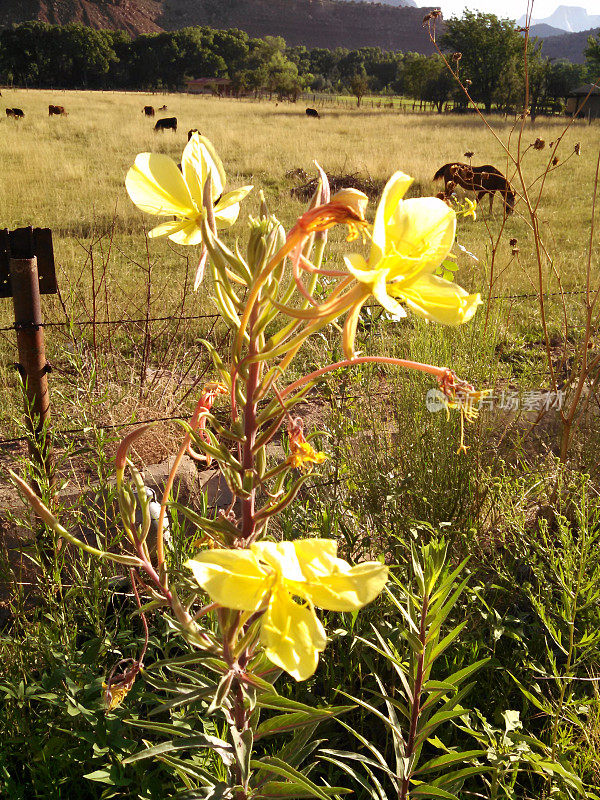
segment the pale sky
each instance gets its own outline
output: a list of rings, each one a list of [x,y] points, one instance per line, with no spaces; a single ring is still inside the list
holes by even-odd
[[[446,17],[461,15],[464,8],[475,11],[481,11],[487,13],[493,13],[502,18],[518,19],[527,11],[527,0],[441,0],[436,4],[441,8]],[[575,6],[585,8],[589,14],[600,14],[600,0],[558,0],[534,0],[533,9],[533,19],[542,19],[551,15],[559,5]],[[436,3],[429,0],[417,0],[418,6],[435,6]]]

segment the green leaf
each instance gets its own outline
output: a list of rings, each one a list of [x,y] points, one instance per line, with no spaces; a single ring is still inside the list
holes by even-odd
[[[275,781],[269,781],[262,786],[258,793],[252,796],[257,800],[268,800],[271,798],[286,798],[289,800],[296,798],[311,798],[315,797],[312,791],[307,789],[300,784],[296,784],[291,782]],[[352,790],[340,787],[322,787],[322,791],[328,796],[333,796],[343,794],[349,794]]]
[[[442,800],[458,800],[458,798],[453,794],[431,784],[421,784],[410,789],[410,795],[411,799],[416,797],[429,798],[442,798]]]
[[[436,757],[428,761],[413,772],[413,776],[424,774],[461,761],[470,761],[475,758],[485,756],[487,751],[483,750],[471,750],[462,752],[454,752]]]
[[[327,800],[328,795],[323,789],[327,787],[320,787],[315,784],[308,778],[300,772],[279,759],[275,757],[265,757],[259,760],[252,760],[249,765],[255,769],[274,773],[289,780],[306,791],[312,792],[308,797],[316,797],[322,800]]]
[[[277,715],[263,722],[258,728],[256,732],[255,739],[257,741],[263,737],[291,731],[322,720],[330,717],[331,715],[327,713],[318,713],[318,709],[315,709],[315,713],[311,715],[304,712],[296,712]]]
[[[203,734],[176,741],[170,740],[137,752],[123,760],[122,764],[128,764],[132,763],[166,753],[182,750],[193,750],[203,748],[208,748],[213,750],[219,754],[224,764],[228,766],[233,763],[233,749],[230,744],[216,737]]]
[[[236,754],[236,762],[240,770],[240,776],[242,785],[247,787],[250,775],[250,763],[254,739],[252,730],[248,729],[240,733],[234,726],[230,726],[230,731]]]
[[[112,785],[113,783],[109,770],[104,769],[100,769],[86,774],[83,777],[96,782]]]

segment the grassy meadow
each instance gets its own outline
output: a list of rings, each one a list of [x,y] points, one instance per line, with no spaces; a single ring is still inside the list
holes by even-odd
[[[397,168],[415,177],[409,196],[430,195],[443,188],[431,180],[436,169],[448,161],[465,160],[464,152],[474,151],[473,164],[493,163],[519,184],[503,147],[508,143],[516,155],[519,131],[514,120],[492,117],[489,131],[476,116],[401,113],[387,109],[325,107],[321,119],[305,118],[304,105],[231,100],[200,96],[104,92],[55,92],[6,89],[2,98],[4,105],[23,108],[25,119],[0,119],[2,168],[0,173],[1,225],[10,229],[26,225],[52,228],[61,298],[43,298],[47,322],[174,317],[174,322],[76,329],[76,341],[92,344],[95,359],[102,352],[107,385],[120,387],[102,407],[101,418],[110,424],[125,421],[134,410],[178,412],[177,398],[188,397],[189,380],[198,369],[194,337],[206,333],[219,339],[210,319],[177,323],[177,318],[213,312],[209,289],[204,284],[196,295],[188,289],[195,269],[195,249],[176,246],[164,239],[148,241],[144,233],[160,220],[139,213],[126,194],[123,177],[139,151],[163,152],[179,161],[190,128],[196,128],[213,141],[224,162],[230,187],[251,183],[257,188],[243,206],[240,220],[229,236],[244,241],[244,215],[257,212],[259,187],[264,191],[269,205],[288,229],[305,206],[289,194],[301,181],[290,174],[300,168],[312,177],[316,158],[329,174],[358,176],[380,187]],[[535,204],[539,187],[544,186],[538,206],[539,228],[548,256],[542,268],[544,288],[549,292],[581,290],[587,259],[595,161],[600,139],[600,126],[577,121],[565,130],[568,120],[555,118],[526,123],[521,140],[522,172]],[[498,197],[491,217],[485,200],[476,219],[459,223],[458,242],[478,260],[457,249],[458,282],[486,298],[534,293],[539,274],[529,219],[521,199],[514,215],[504,221]],[[488,345],[498,335],[539,337],[537,302],[519,298],[481,310],[467,332],[434,332],[431,347],[439,348],[441,339],[466,345],[447,345],[459,360],[473,368],[471,349],[485,317]],[[73,398],[71,390],[73,369],[87,358],[73,343],[73,331],[57,326],[47,331],[47,346],[66,419],[81,419],[81,386]],[[14,372],[5,364],[14,360],[11,332],[1,334],[0,382],[14,398]],[[168,107],[162,115],[178,117],[178,132],[154,133],[154,119],[142,115],[145,104]],[[170,370],[175,361],[188,384],[165,387],[157,373]],[[559,331],[563,315],[555,297],[548,298],[548,326]],[[334,264],[348,248],[341,232],[333,232],[329,260]],[[4,407],[2,426],[12,432],[18,406],[9,401]],[[569,320],[581,319],[581,296],[566,296]],[[0,327],[12,323],[10,300],[0,307]],[[48,103],[65,105],[68,117],[48,117]],[[393,343],[403,342],[402,326],[394,326]],[[543,151],[530,147],[537,137],[547,142]],[[540,180],[554,155],[559,165]],[[489,363],[474,378],[490,378]],[[600,249],[595,235],[592,255],[597,259]],[[489,322],[500,314],[491,339]],[[573,155],[575,143],[581,143],[581,156]],[[518,254],[508,242],[516,237]],[[442,348],[437,361],[448,357]],[[548,148],[561,137],[559,148]]]
[[[393,322],[374,306],[365,309],[358,328],[357,350],[449,366],[471,384],[510,396],[551,390],[550,365],[560,389],[572,398],[584,351],[591,371],[583,377],[568,457],[558,464],[562,425],[557,413],[493,403],[465,426],[466,452],[459,453],[461,415],[429,412],[424,401],[431,377],[367,364],[328,376],[299,411],[328,458],[270,529],[290,540],[300,535],[336,538],[342,556],[356,562],[382,554],[401,584],[412,587],[411,547],[445,536],[453,568],[468,555],[468,585],[441,629],[445,638],[432,677],[469,676],[478,660],[477,684],[461,703],[475,712],[446,722],[422,752],[462,766],[455,753],[477,747],[462,798],[549,800],[595,799],[600,779],[600,703],[598,699],[600,548],[599,406],[597,392],[600,343],[597,321],[585,332],[584,294],[588,260],[593,289],[600,281],[599,209],[589,247],[600,125],[557,118],[526,121],[521,137],[515,120],[492,116],[489,130],[478,117],[407,113],[387,108],[323,107],[321,120],[306,118],[303,105],[178,95],[3,90],[2,102],[24,110],[23,121],[0,118],[0,227],[43,226],[53,230],[60,297],[44,296],[45,329],[60,486],[80,489],[55,500],[61,514],[102,544],[114,521],[113,459],[121,422],[190,413],[200,385],[213,376],[199,339],[206,337],[222,352],[228,345],[223,326],[198,315],[214,313],[210,281],[191,291],[198,251],[144,235],[158,220],[139,213],[124,191],[124,176],[139,151],[162,152],[179,161],[190,127],[212,140],[226,168],[229,187],[256,185],[227,241],[245,250],[245,215],[258,213],[261,187],[270,208],[289,230],[306,205],[291,196],[300,169],[313,176],[315,158],[330,175],[360,176],[381,187],[396,169],[415,177],[408,196],[430,196],[443,188],[431,180],[438,167],[474,151],[473,164],[495,164],[517,188],[516,214],[504,219],[499,198],[458,223],[456,281],[485,300],[472,321],[454,330],[411,317]],[[178,682],[194,681],[192,669],[166,667],[156,690],[139,678],[122,706],[107,713],[101,702],[102,682],[117,660],[138,657],[144,637],[138,616],[116,600],[112,570],[40,530],[27,514],[13,508],[0,518],[0,694],[7,701],[0,725],[0,797],[146,800],[205,797],[201,776],[223,780],[223,763],[206,752],[122,764],[147,741],[157,744],[169,728],[135,729]],[[401,687],[393,669],[416,658],[397,608],[384,595],[362,614],[325,614],[330,640],[315,677],[301,684],[282,677],[277,690],[300,703],[340,703],[339,687],[378,708],[353,707],[345,728],[324,721],[324,747],[371,756],[353,730],[372,741],[389,769],[378,784],[358,761],[342,774],[340,757],[314,758],[313,779],[352,788],[358,800],[398,796],[384,781],[399,768],[390,732]],[[21,401],[14,369],[14,332],[0,330],[0,439],[23,434]],[[342,357],[339,331],[331,328],[310,339],[290,371],[292,377]],[[148,465],[172,455],[182,432],[165,422],[136,441],[136,459]],[[169,566],[179,581],[198,544],[179,508],[173,508]],[[227,736],[214,720],[198,713],[202,698],[192,710],[173,704],[159,719],[200,735]],[[179,641],[160,613],[151,612],[147,664],[181,653]],[[156,134],[141,109],[149,103],[178,119],[178,131]],[[327,267],[363,246],[332,230]],[[28,471],[24,444],[0,444],[1,463]],[[537,206],[538,240],[506,144],[516,158],[532,205]],[[0,303],[0,329],[12,323],[10,300]],[[374,640],[373,627],[397,660],[364,641]],[[48,118],[48,103],[64,105],[69,116]],[[14,544],[15,530],[27,531],[31,545]],[[257,744],[260,755],[276,752],[269,738]],[[547,297],[542,311],[536,294],[541,282]],[[387,707],[380,699],[383,687],[394,695]]]

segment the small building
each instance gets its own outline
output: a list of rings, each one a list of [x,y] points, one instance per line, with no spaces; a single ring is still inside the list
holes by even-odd
[[[594,84],[587,84],[579,87],[571,92],[571,96],[567,100],[566,111],[567,115],[572,116],[576,115],[581,118],[586,118],[590,120],[600,117],[600,85]]]
[[[231,79],[227,78],[195,78],[186,80],[186,89],[188,93],[197,94],[206,94],[222,96],[232,96],[234,92]]]

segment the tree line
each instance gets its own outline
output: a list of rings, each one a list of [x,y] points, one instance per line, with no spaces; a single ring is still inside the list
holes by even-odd
[[[289,47],[281,37],[253,38],[238,29],[220,30],[199,26],[133,38],[124,31],[97,30],[78,24],[55,26],[40,22],[26,22],[0,31],[0,81],[5,84],[41,88],[97,88],[154,90],[178,90],[188,78],[230,78],[234,93],[265,93],[293,101],[304,91],[354,94],[359,105],[364,94],[400,95],[434,104],[441,111],[449,100],[460,108],[468,103],[441,56],[386,51],[374,46],[357,50]],[[523,103],[525,69],[523,38],[513,23],[490,14],[465,12],[461,18],[448,19],[440,44],[474,100],[483,104],[488,112],[494,106],[506,112]],[[562,60],[551,61],[543,56],[540,43],[533,41],[528,44],[527,57],[532,114],[542,110],[557,110],[573,88],[597,77],[600,70],[600,37],[597,43],[590,38],[587,64],[581,65]]]

